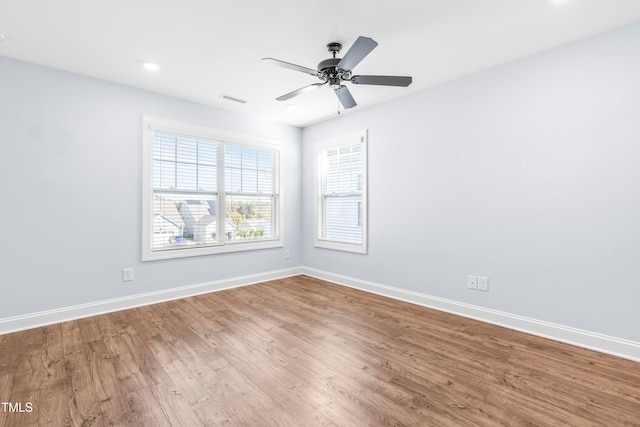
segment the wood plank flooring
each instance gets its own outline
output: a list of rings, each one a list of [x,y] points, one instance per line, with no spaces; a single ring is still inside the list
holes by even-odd
[[[0,405],[0,426],[105,426],[109,425],[164,426],[512,426],[640,426],[640,363],[625,360],[332,284],[304,276],[299,276],[0,336],[0,402],[19,403],[24,412],[12,412]],[[27,402],[32,403],[32,412],[24,410]]]

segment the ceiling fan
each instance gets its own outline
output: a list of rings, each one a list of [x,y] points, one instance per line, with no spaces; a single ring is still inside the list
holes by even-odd
[[[301,88],[276,98],[279,101],[284,101],[322,86],[328,83],[345,109],[356,107],[357,103],[346,86],[341,82],[348,81],[354,84],[408,87],[412,82],[412,77],[408,76],[357,75],[352,75],[353,68],[361,62],[378,44],[371,38],[360,36],[342,58],[335,57],[343,47],[340,43],[334,42],[327,45],[328,50],[332,53],[333,57],[324,60],[319,63],[316,70],[272,58],[263,58],[262,61],[268,62],[274,65],[318,77],[323,83],[315,83]]]

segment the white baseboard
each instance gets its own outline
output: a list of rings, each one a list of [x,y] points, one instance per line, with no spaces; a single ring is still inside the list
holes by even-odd
[[[24,315],[0,319],[0,335],[77,319],[153,304],[218,291],[289,277],[301,274],[301,267],[286,269],[214,281],[125,297],[106,300]]]
[[[279,279],[303,274],[320,279],[372,293],[501,326],[635,361],[640,362],[640,343],[503,312],[362,280],[308,267],[297,267],[287,269],[237,277],[108,300],[0,319],[0,335],[53,324],[157,303]]]
[[[640,343],[534,319],[446,299],[388,286],[307,267],[302,267],[302,274],[360,290],[454,314],[505,327],[538,336],[573,345],[640,362]]]

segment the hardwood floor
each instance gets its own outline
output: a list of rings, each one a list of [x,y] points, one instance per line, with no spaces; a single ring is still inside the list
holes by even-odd
[[[450,426],[538,425],[589,426],[640,426],[640,364],[355,290],[304,276],[300,276],[0,336],[0,403],[0,426],[100,426],[113,425],[158,426]]]

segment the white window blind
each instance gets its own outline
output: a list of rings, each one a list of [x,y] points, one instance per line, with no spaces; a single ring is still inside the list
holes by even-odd
[[[344,137],[319,143],[316,152],[317,181],[316,186],[316,236],[315,245],[319,247],[366,253],[366,131]]]
[[[219,203],[217,184],[218,154],[221,145],[216,141],[161,131],[153,131],[153,204],[152,208],[153,224],[153,237],[150,243],[153,251],[186,247],[204,246],[218,243],[218,236],[222,235],[217,219],[217,207]]]
[[[144,134],[145,147],[143,221],[143,260],[170,258],[281,246],[279,147],[272,141],[164,120],[145,117]]]
[[[230,214],[237,227],[236,232],[236,240],[272,239],[278,234],[277,225],[273,220],[279,216],[278,190],[279,184],[278,179],[279,159],[277,154],[274,150],[264,149],[236,144],[229,143],[225,145],[225,181],[226,209]]]

